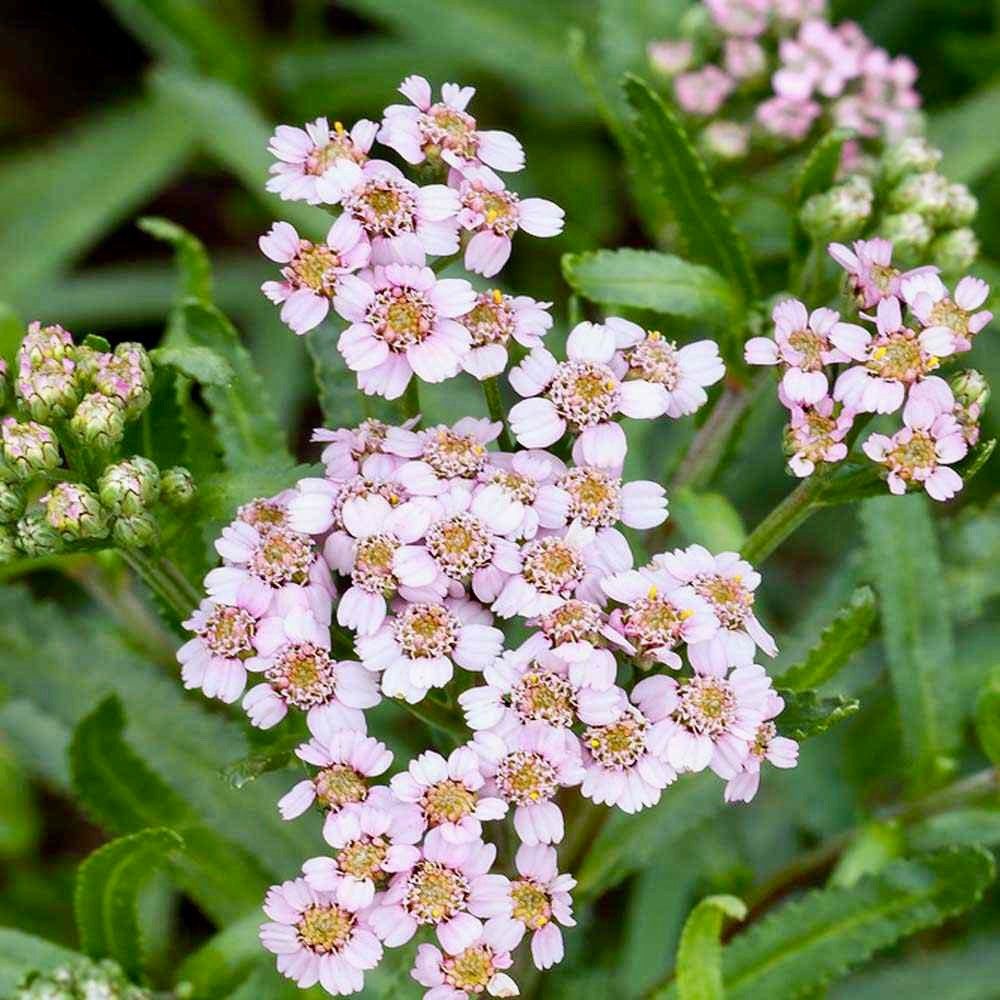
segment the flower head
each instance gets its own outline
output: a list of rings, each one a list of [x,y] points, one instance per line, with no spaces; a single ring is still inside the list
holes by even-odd
[[[790,404],[789,409],[791,414],[789,423],[786,428],[786,452],[790,455],[788,464],[793,474],[801,478],[811,475],[819,462],[831,463],[843,460],[847,455],[848,449],[844,441],[853,424],[854,416],[851,411],[828,396],[811,405]]]
[[[901,284],[902,297],[925,329],[943,328],[954,337],[956,352],[971,349],[973,339],[992,320],[993,312],[981,308],[989,297],[990,286],[980,279],[969,276],[963,277],[956,286],[953,298],[949,296],[947,288],[935,273],[920,273],[904,279]]]
[[[424,1000],[467,1000],[485,993],[493,997],[511,997],[520,994],[516,984],[505,971],[514,963],[510,953],[517,943],[518,937],[512,928],[490,920],[485,926],[481,935],[456,953],[444,953],[434,945],[425,943],[418,946],[415,964],[411,974],[418,983],[429,988]]]
[[[186,689],[202,689],[206,696],[230,703],[236,700],[243,692],[246,682],[246,661],[255,655],[254,641],[258,619],[245,608],[225,605],[207,599],[202,601],[183,626],[195,635],[178,650],[177,657],[182,667],[181,676]]]
[[[463,369],[481,381],[497,375],[506,369],[508,361],[507,346],[511,339],[530,350],[541,345],[541,339],[552,326],[551,303],[537,301],[526,296],[510,296],[495,288],[479,293],[471,310],[457,320],[469,331],[472,347],[462,362]]]

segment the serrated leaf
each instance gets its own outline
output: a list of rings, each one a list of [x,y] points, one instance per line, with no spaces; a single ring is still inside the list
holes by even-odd
[[[884,822],[872,822],[862,828],[842,854],[827,883],[831,887],[849,887],[855,885],[863,876],[877,873],[903,854],[906,842],[903,831],[898,821],[891,820]]]
[[[313,362],[313,372],[325,425],[329,427],[344,427],[357,425],[364,416],[361,405],[355,374],[348,369],[336,345],[341,331],[328,324],[323,324],[306,338],[306,348]]]
[[[190,346],[166,346],[154,349],[150,352],[150,357],[156,365],[172,367],[182,374],[203,385],[224,388],[229,386],[235,377],[233,369],[227,361],[209,347]]]
[[[723,974],[727,1000],[757,1000],[761,997],[795,997],[820,988],[840,977],[879,951],[914,933],[939,924],[974,905],[995,876],[993,856],[980,848],[957,848],[910,860],[897,861],[876,875],[864,877],[853,887],[815,890],[774,911],[733,939],[723,950]],[[655,993],[656,1000],[678,997],[672,986]]]
[[[993,674],[983,687],[977,699],[975,717],[977,736],[983,751],[995,766],[1000,766],[1000,669],[995,669]]]
[[[841,159],[841,155],[844,143],[852,136],[850,131],[842,129],[834,129],[819,140],[809,153],[795,181],[794,190],[796,202],[800,205],[813,195],[828,190],[835,182]]]
[[[177,880],[208,915],[223,923],[257,906],[270,875],[237,844],[202,825],[196,811],[149,767],[124,740],[125,718],[120,699],[112,695],[104,700],[76,726],[68,752],[74,789],[89,814],[109,831],[122,835],[155,826],[171,827],[184,837],[187,849],[177,861]]]
[[[926,818],[910,826],[906,831],[907,841],[912,851],[929,851],[951,846],[966,846],[977,845],[993,848],[1000,844],[1000,809],[985,807],[957,809]]]
[[[867,544],[868,571],[877,589],[886,657],[899,713],[903,747],[911,790],[922,790],[940,783],[953,769],[953,757],[960,738],[957,704],[952,687],[940,683],[942,665],[954,662],[954,641],[936,535],[927,498],[920,494],[903,497],[887,496],[866,501],[860,512]]]
[[[178,299],[193,298],[205,304],[213,302],[213,280],[211,263],[203,245],[194,235],[170,220],[161,217],[147,216],[140,219],[138,223],[139,228],[150,235],[171,244],[175,248],[177,269],[180,277]]]
[[[150,873],[183,848],[183,840],[173,831],[165,829],[149,829],[117,839],[98,849],[83,862],[78,870],[74,895],[74,908],[82,950],[93,959],[111,958],[119,963],[127,976],[134,981],[141,981],[145,974],[137,908],[137,895]]]
[[[695,491],[686,486],[671,493],[669,510],[671,522],[678,526],[687,542],[703,544],[712,552],[739,551],[746,539],[746,531],[739,513],[728,499],[721,494]]]
[[[71,951],[45,939],[12,928],[0,927],[0,996],[13,996],[15,989],[27,974],[34,972],[47,973],[80,957],[79,953]]]
[[[294,716],[289,719],[273,737],[267,741],[266,745],[223,767],[221,773],[223,778],[235,788],[239,789],[265,774],[284,767],[293,760],[295,748],[310,738],[308,731],[301,716]]]
[[[635,125],[650,168],[663,194],[670,202],[691,257],[696,261],[712,267],[728,280],[748,303],[757,297],[757,282],[742,238],[736,230],[728,213],[721,203],[705,165],[692,146],[684,128],[677,116],[645,82],[632,74],[626,74],[624,80],[626,96],[635,114]]]
[[[775,679],[778,686],[795,691],[801,691],[822,686],[850,661],[851,657],[866,644],[871,634],[877,612],[875,595],[870,587],[864,586],[855,590],[849,601],[824,628],[817,643],[811,648],[803,661],[791,667]]]
[[[725,916],[742,922],[748,910],[742,900],[728,895],[707,896],[697,904],[686,921],[679,944],[676,965],[678,1000],[725,1000],[721,966],[722,951],[719,938]]]
[[[800,741],[823,733],[836,723],[856,713],[860,707],[858,699],[841,696],[821,697],[814,691],[793,691],[779,688],[778,692],[785,702],[785,708],[776,720],[779,731],[784,735]]]
[[[662,314],[697,319],[714,326],[726,326],[739,321],[742,309],[740,296],[727,281],[711,268],[692,264],[676,256],[655,251],[626,249],[563,255],[562,261],[563,274],[568,284],[583,297],[609,306],[648,309]]]
[[[962,478],[965,485],[979,473],[994,453],[997,443],[996,438],[978,443],[970,452],[968,456],[963,462],[956,465],[956,470]]]

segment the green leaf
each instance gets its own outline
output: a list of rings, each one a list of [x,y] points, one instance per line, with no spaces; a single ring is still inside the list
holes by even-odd
[[[956,470],[962,478],[965,485],[980,472],[992,455],[997,445],[996,438],[978,443],[970,452],[966,459],[956,465]]]
[[[187,849],[177,861],[177,880],[208,915],[221,922],[231,920],[258,905],[270,874],[239,845],[204,826],[192,806],[164,782],[124,740],[125,715],[119,698],[113,695],[104,700],[76,726],[68,752],[74,789],[89,814],[108,830],[121,835],[154,826],[171,827],[184,837]]]
[[[71,951],[45,939],[11,928],[1,927],[0,932],[0,996],[8,997],[14,995],[14,990],[29,972],[49,972],[80,957],[78,953]]]
[[[13,366],[17,352],[26,331],[26,325],[14,309],[5,303],[0,303],[0,358],[6,361],[9,367]]]
[[[819,687],[828,681],[848,663],[853,655],[865,646],[869,639],[876,617],[877,610],[874,592],[870,587],[864,586],[855,590],[849,601],[824,628],[817,643],[811,648],[803,661],[791,667],[775,680],[778,685],[789,690],[800,691]]]
[[[954,640],[936,534],[930,512],[930,502],[922,494],[903,497],[886,496],[869,500],[861,507],[861,518],[867,543],[868,569],[878,593],[886,657],[899,711],[903,747],[911,790],[924,790],[942,782],[954,769],[954,755],[960,739],[959,720],[953,689],[940,681],[942,666],[954,662]]]
[[[864,877],[853,887],[815,890],[774,911],[736,937],[723,950],[723,973],[727,1000],[758,1000],[762,997],[796,997],[822,987],[870,958],[873,954],[918,931],[935,926],[973,906],[994,878],[995,866],[991,854],[979,848],[957,848],[910,860],[897,861],[876,875]],[[669,987],[655,994],[657,1000],[677,997],[675,989]]]
[[[82,950],[94,959],[111,958],[118,962],[131,980],[140,981],[144,975],[143,945],[140,936],[137,906],[138,894],[148,875],[184,846],[182,839],[173,831],[165,829],[148,829],[113,841],[94,852],[81,864],[77,874],[74,907]]]
[[[568,284],[581,296],[608,306],[648,309],[659,313],[701,320],[714,326],[727,326],[738,321],[742,307],[739,295],[727,281],[710,268],[696,265],[669,254],[645,250],[621,249],[564,255],[562,259],[563,274]]]
[[[995,766],[1000,766],[1000,669],[994,669],[993,673],[982,689],[977,699],[975,717],[977,737],[984,752]]]
[[[182,374],[205,386],[228,387],[235,376],[232,368],[226,360],[209,348],[197,346],[165,346],[151,351],[150,356],[155,364],[172,367]]]
[[[877,873],[904,853],[906,840],[898,821],[871,822],[862,828],[841,856],[828,882],[829,887],[852,887],[864,876]]]
[[[859,710],[860,704],[857,699],[838,696],[820,698],[815,691],[794,691],[779,688],[778,692],[785,702],[785,708],[776,720],[780,733],[799,741],[824,733],[833,725],[854,714]]]
[[[992,807],[958,809],[932,816],[913,824],[906,832],[908,845],[913,851],[928,851],[950,846],[965,846],[978,845],[994,848],[1000,844],[1000,809]]]
[[[227,996],[241,984],[262,959],[259,932],[263,917],[260,912],[253,912],[227,926],[186,958],[179,968],[176,979],[177,983],[187,983],[191,986],[190,1000],[212,1000]]]
[[[161,217],[147,216],[140,219],[138,223],[139,228],[150,235],[173,245],[176,253],[176,265],[181,278],[178,299],[193,298],[205,304],[213,302],[213,280],[211,263],[202,243],[188,231],[169,220]]]
[[[702,899],[690,914],[685,924],[679,944],[676,966],[678,1000],[724,1000],[725,994],[722,977],[721,964],[722,951],[719,938],[725,916],[742,922],[748,912],[745,905],[737,896],[715,895]]]
[[[671,493],[669,510],[671,522],[678,526],[687,542],[703,544],[713,552],[726,551],[739,551],[746,537],[746,531],[740,516],[729,500],[721,494],[695,491],[688,487],[683,487]]]
[[[635,123],[648,164],[664,195],[670,202],[692,258],[713,268],[730,281],[748,303],[757,297],[757,283],[743,240],[720,201],[706,167],[694,149],[681,122],[646,83],[632,74],[626,74],[624,84],[627,98],[635,113]]]
[[[1000,112],[1000,83],[995,83],[974,93],[952,108],[930,114],[928,125],[928,139],[944,151],[941,170],[953,181],[971,184],[988,173],[1000,160],[1000,134],[995,127]]]
[[[852,136],[850,131],[842,129],[834,129],[819,140],[810,152],[796,179],[794,189],[796,202],[800,205],[813,195],[828,190],[835,182],[840,163],[843,144]]]
[[[329,427],[344,427],[356,425],[364,416],[356,384],[356,375],[347,368],[336,345],[341,332],[330,324],[323,324],[306,338],[306,348],[313,362],[313,372],[325,425]]]
[[[284,767],[293,759],[293,753],[297,746],[309,740],[310,735],[301,716],[292,716],[268,741],[265,746],[225,766],[222,770],[222,776],[236,789],[242,788],[262,775]]]

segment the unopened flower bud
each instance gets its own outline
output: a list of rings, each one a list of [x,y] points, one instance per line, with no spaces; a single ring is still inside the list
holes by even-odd
[[[18,558],[21,554],[17,547],[14,534],[10,528],[4,525],[0,525],[0,565],[10,562]]]
[[[39,502],[44,511],[47,524],[66,541],[75,541],[85,539],[106,537],[108,533],[108,517],[97,496],[87,486],[77,483],[61,482],[54,485],[50,492],[41,498]]]
[[[947,225],[955,227],[966,226],[974,220],[978,211],[978,201],[965,184],[955,183],[949,186],[948,193]]]
[[[918,136],[912,136],[890,145],[884,154],[882,160],[882,169],[885,179],[891,184],[895,185],[906,176],[915,173],[924,173],[934,171],[942,159],[942,151],[929,144],[925,138]]]
[[[34,420],[47,421],[64,418],[71,413],[79,398],[80,392],[75,370],[75,364],[68,356],[58,360],[45,360],[32,367],[22,356],[19,374],[15,381],[15,393],[22,407]]]
[[[18,365],[28,365],[37,367],[48,361],[73,360],[74,342],[71,334],[59,325],[50,325],[44,326],[38,321],[33,321],[29,326],[18,353]]]
[[[160,478],[161,498],[168,505],[175,508],[185,506],[193,500],[196,490],[192,475],[186,468],[178,466],[163,471]]]
[[[18,485],[0,482],[0,524],[8,524],[15,523],[25,510],[25,497],[24,492]]]
[[[120,442],[124,434],[125,424],[125,411],[122,403],[115,397],[111,397],[95,392],[84,397],[79,404],[70,421],[70,430],[76,439],[83,443],[105,450],[110,450]]]
[[[116,546],[123,549],[136,549],[147,548],[155,544],[159,535],[157,522],[149,512],[144,511],[139,513],[116,518],[112,528],[112,538]]]
[[[897,212],[916,212],[922,215],[932,224],[941,224],[947,222],[949,207],[949,181],[943,176],[935,172],[924,172],[907,176],[891,193],[889,199],[891,208]]]
[[[930,246],[930,256],[933,262],[937,264],[945,274],[955,274],[966,271],[974,262],[979,252],[979,242],[973,231],[966,226],[940,234]]]
[[[899,260],[906,263],[913,261],[929,244],[933,236],[933,231],[924,217],[916,212],[902,212],[884,217],[879,226],[880,235],[892,242],[894,252]]]
[[[132,343],[124,343],[117,346],[114,354],[101,354],[91,382],[96,391],[121,403],[127,420],[135,419],[145,408],[151,399],[149,387],[152,379],[152,365],[143,345]]]
[[[721,120],[709,123],[701,134],[700,139],[702,146],[710,158],[725,161],[739,159],[745,156],[749,150],[750,131],[749,127],[735,122]]]
[[[81,958],[72,964],[60,966],[46,973],[33,972],[23,981],[16,993],[11,994],[12,1000],[152,1000],[153,994],[150,990],[130,983],[117,963],[107,959],[97,962]]]
[[[20,550],[29,557],[35,557],[53,554],[63,550],[64,544],[58,532],[51,527],[46,518],[44,509],[34,508],[26,513],[17,523],[16,542]]]
[[[982,410],[987,405],[991,393],[989,383],[982,373],[974,369],[968,369],[955,374],[950,381],[951,388],[957,402],[966,407],[977,406]]]
[[[854,176],[848,181],[809,198],[801,208],[800,221],[805,231],[816,240],[821,241],[832,239],[849,239],[860,234],[871,214],[873,203],[873,193],[870,183],[862,176]]]
[[[704,4],[694,4],[687,9],[681,18],[678,27],[680,36],[685,39],[698,40],[707,40],[712,38],[717,34],[709,11]]]
[[[130,459],[107,467],[102,474],[98,484],[100,500],[103,506],[116,515],[134,515],[140,513],[156,501],[160,494],[160,476],[158,468],[153,462],[142,456],[135,456]]]
[[[0,421],[0,447],[6,472],[13,478],[25,480],[54,469],[60,465],[61,460],[58,444],[54,434],[49,428],[33,421],[21,422],[9,416]]]
[[[667,77],[672,77],[688,69],[691,64],[693,53],[693,46],[690,40],[661,40],[649,43],[647,47],[647,55],[652,68]]]
[[[93,380],[101,364],[101,360],[106,354],[88,345],[79,345],[74,352],[78,375],[82,384],[88,387],[92,386]]]

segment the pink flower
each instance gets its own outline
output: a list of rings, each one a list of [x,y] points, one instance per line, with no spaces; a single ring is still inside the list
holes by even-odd
[[[949,466],[967,455],[968,446],[961,427],[950,410],[942,410],[925,394],[919,394],[908,402],[903,412],[904,426],[890,438],[880,434],[872,434],[862,446],[868,457],[888,468],[888,485],[891,492],[898,495],[905,493],[909,484],[921,484],[929,496],[938,501],[950,500],[963,487],[962,478]]]
[[[737,80],[751,79],[761,75],[767,67],[767,54],[760,44],[750,39],[730,38],[725,41],[724,52],[725,69],[731,77]]]
[[[577,686],[585,686],[604,691],[613,685],[618,664],[610,647],[631,654],[637,652],[617,624],[612,622],[599,604],[574,598],[565,601],[551,611],[530,621],[540,631],[528,641],[544,642],[544,648],[568,665],[571,681]]]
[[[508,809],[506,802],[488,790],[476,752],[469,745],[455,748],[447,759],[433,751],[426,751],[411,761],[407,771],[395,775],[390,783],[393,792],[401,802],[414,804],[420,811],[425,828],[439,831],[444,840],[450,843],[463,843],[482,840],[482,821],[503,819]]]
[[[218,604],[206,598],[183,624],[186,629],[195,633],[194,637],[179,648],[177,657],[182,666],[182,679],[186,689],[202,689],[206,697],[217,698],[226,703],[232,703],[242,694],[246,683],[245,661],[254,655],[253,645],[258,619],[245,608]]]
[[[565,525],[570,499],[568,494],[555,486],[555,480],[566,470],[561,460],[542,450],[526,450],[513,453],[489,453],[489,462],[479,474],[479,479],[484,487],[494,486],[500,489],[507,504],[521,516],[509,537],[531,539],[536,536],[540,528],[558,528]]]
[[[296,334],[305,334],[325,319],[341,276],[358,270],[368,264],[370,253],[368,238],[358,223],[343,214],[330,228],[325,243],[317,244],[299,238],[297,231],[288,222],[277,222],[259,241],[260,249],[269,259],[284,265],[281,270],[283,282],[269,281],[260,286],[271,302],[282,303],[281,318]]]
[[[502,293],[498,288],[478,293],[472,310],[458,319],[470,334],[472,349],[463,357],[462,368],[481,381],[499,374],[505,370],[508,362],[507,345],[511,339],[529,350],[541,345],[541,339],[553,325],[549,311],[551,303],[537,301],[525,296],[514,297]]]
[[[508,132],[477,129],[476,120],[465,110],[476,90],[472,87],[461,87],[452,83],[442,84],[440,102],[433,104],[431,86],[425,78],[415,75],[406,78],[398,89],[413,105],[391,105],[385,109],[383,122],[377,140],[393,149],[411,165],[439,158],[453,168],[465,170],[484,164],[500,171],[518,171],[524,167],[524,154],[520,143]]]
[[[424,839],[420,859],[410,870],[395,874],[379,905],[370,912],[371,924],[388,947],[396,947],[407,942],[422,924],[433,926],[442,947],[451,954],[457,954],[474,943],[483,934],[484,928],[480,918],[490,918],[503,912],[508,882],[504,875],[488,874],[496,855],[496,846],[478,841],[455,844],[444,839],[439,830],[432,830]]]
[[[746,665],[752,663],[755,646],[770,656],[776,655],[777,647],[772,637],[760,624],[753,612],[754,592],[762,579],[759,574],[735,552],[724,552],[714,556],[700,544],[655,556],[653,562],[668,573],[679,584],[688,585],[709,604],[722,626],[712,638],[691,644],[688,650],[692,665],[701,672],[723,675],[730,665]]]
[[[829,386],[823,366],[850,361],[849,357],[831,344],[830,334],[838,326],[839,314],[833,310],[825,308],[816,309],[810,315],[802,303],[793,298],[776,303],[772,313],[775,326],[773,339],[766,337],[751,338],[745,345],[745,358],[748,364],[763,365],[783,364],[787,366],[781,382],[784,393],[791,403],[816,403],[828,394]]]
[[[412,457],[424,463],[428,468],[429,478],[435,482],[434,493],[446,493],[457,479],[473,481],[483,472],[492,457],[486,446],[497,439],[502,429],[501,422],[465,416],[451,427],[441,424],[416,432],[416,449]]]
[[[563,231],[564,210],[549,200],[540,198],[521,198],[515,193],[507,190],[502,180],[486,166],[467,171],[458,181],[458,193],[461,203],[458,221],[462,228],[475,234],[465,248],[464,263],[466,269],[488,278],[494,276],[503,268],[510,256],[513,236],[519,229],[537,237],[554,237]]]
[[[332,167],[317,184],[321,197],[328,203],[340,203],[346,215],[358,222],[371,241],[371,260],[375,265],[404,264],[423,266],[427,255],[440,257],[458,252],[458,224],[459,198],[448,186],[436,184],[420,187],[407,179],[398,168],[384,161],[369,161],[363,168],[353,162],[341,160]]]
[[[771,10],[771,0],[705,0],[705,4],[714,22],[725,34],[743,37],[755,37],[762,34],[767,28]]]
[[[270,176],[266,185],[267,190],[279,194],[283,200],[300,200],[315,205],[323,201],[317,186],[317,179],[325,175],[334,164],[343,160],[358,164],[364,164],[379,127],[373,122],[362,119],[348,132],[338,121],[331,132],[327,119],[322,117],[305,125],[304,129],[283,125],[278,126],[269,143],[268,151],[280,161],[269,168]]]
[[[955,339],[956,351],[965,351],[971,349],[973,339],[993,318],[992,312],[981,308],[989,296],[990,286],[980,279],[969,276],[964,277],[958,282],[953,299],[949,298],[947,289],[936,274],[926,272],[905,277],[901,283],[901,294],[913,313],[925,328],[934,329],[943,328],[951,333]]]
[[[734,80],[714,64],[708,64],[699,70],[680,74],[674,81],[674,92],[677,102],[681,109],[689,114],[701,116],[714,115],[721,107],[734,88]]]
[[[339,337],[338,347],[348,367],[357,372],[359,387],[366,393],[397,399],[403,394],[413,374],[428,382],[439,382],[458,374],[463,358],[471,346],[469,334],[454,318],[469,312],[474,300],[473,288],[464,279],[438,279],[429,268],[397,264],[342,278],[334,302],[335,309],[350,324]]]
[[[796,142],[804,140],[822,111],[820,105],[816,101],[798,99],[779,95],[764,101],[757,107],[756,117],[761,126],[770,134]]]
[[[338,892],[321,892],[311,889],[304,879],[299,878],[270,887],[263,908],[270,920],[260,927],[260,936],[263,946],[277,955],[277,969],[303,989],[319,982],[327,992],[339,996],[360,992],[364,986],[364,972],[375,968],[381,960],[383,951],[368,914],[363,907],[338,901]]]
[[[892,413],[903,404],[906,389],[926,377],[940,365],[939,358],[953,353],[956,347],[954,334],[945,327],[930,327],[918,334],[903,324],[899,301],[895,297],[880,300],[877,309],[877,332],[875,336],[859,325],[840,323],[831,334],[832,342],[853,360],[863,363],[849,368],[838,377],[834,390],[834,397],[856,412]]]
[[[567,338],[567,360],[559,363],[545,347],[536,348],[509,374],[510,384],[524,399],[512,408],[509,415],[511,428],[519,443],[529,448],[542,448],[557,442],[569,429],[579,434],[584,461],[608,468],[621,465],[625,456],[625,439],[619,428],[609,433],[605,429],[619,414],[639,419],[653,419],[668,409],[667,391],[664,386],[641,380],[623,380],[613,367],[616,345],[615,333],[607,327],[585,322],[577,325]]]
[[[703,340],[678,348],[676,343],[665,340],[659,331],[646,331],[635,323],[618,317],[608,317],[604,325],[614,333],[619,358],[627,365],[626,379],[662,387],[661,401],[664,405],[661,413],[673,418],[692,414],[708,401],[704,387],[715,384],[724,377],[725,369],[715,341]]]
[[[822,462],[832,463],[845,459],[849,450],[843,440],[853,425],[854,415],[851,411],[836,404],[832,398],[826,397],[811,405],[790,404],[791,418],[786,430],[786,451],[791,454],[788,464],[793,474],[801,478],[809,476],[814,472],[816,464]]]
[[[454,953],[446,954],[432,944],[423,943],[418,946],[415,964],[410,976],[419,983],[429,988],[423,1000],[467,1000],[481,995],[484,990],[492,997],[512,997],[520,994],[516,983],[504,970],[511,967],[513,960],[510,953],[519,939],[515,929],[506,924],[490,921],[485,926],[482,934],[469,945]]]
[[[686,70],[691,64],[693,56],[693,43],[689,40],[672,40],[668,39],[647,43],[647,56],[652,67],[667,76],[671,77]]]
[[[531,933],[531,955],[536,968],[545,970],[560,962],[564,954],[562,935],[558,925],[570,927],[576,924],[572,914],[571,891],[577,882],[570,874],[559,874],[556,849],[543,845],[524,844],[518,850],[515,861],[520,878],[510,882],[504,915],[494,922],[499,926],[512,925],[518,934],[517,941],[526,933]]]
[[[307,860],[302,867],[305,880],[313,890],[335,893],[338,903],[349,906],[367,907],[374,901],[376,893],[394,873],[411,869],[420,859],[420,850],[416,845],[422,836],[423,824],[417,810],[394,801],[390,795],[375,805],[373,796],[368,802],[343,808],[329,817],[324,828],[324,838],[336,851],[336,857],[317,857]]]
[[[510,721],[498,730],[478,733],[470,745],[481,760],[481,771],[487,782],[489,792],[514,807],[514,827],[522,842],[528,844],[555,844],[563,840],[564,826],[562,812],[554,799],[560,788],[578,785],[582,781],[583,771],[578,740],[567,730],[539,722],[524,725]]]
[[[673,706],[665,699],[646,698],[652,682],[667,682],[671,680],[661,675],[640,682],[631,690],[630,701],[611,723],[587,727],[582,736],[585,773],[580,794],[596,803],[617,806],[627,813],[637,812],[658,802],[663,789],[676,780],[676,772],[667,761],[664,750],[664,742],[658,735],[660,727],[669,725],[668,715]]]
[[[410,703],[420,702],[430,688],[445,686],[452,677],[455,663],[468,670],[482,670],[499,654],[503,644],[503,633],[491,626],[492,617],[486,609],[474,602],[449,598],[437,603],[415,603],[395,602],[394,614],[374,635],[358,637],[356,648],[364,666],[371,671],[384,671],[381,682],[383,692],[390,697],[402,697]]]
[[[270,498],[256,498],[241,505],[237,510],[234,523],[241,523],[249,525],[257,530],[259,534],[263,535],[273,528],[292,528],[288,510],[289,501],[295,496],[295,490],[286,490]]]
[[[705,642],[714,637],[721,625],[710,604],[690,586],[680,586],[663,570],[651,566],[640,570],[631,570],[609,576],[601,581],[602,590],[610,597],[624,606],[612,613],[611,623],[635,649],[636,655],[643,663],[661,663],[673,669],[682,667],[681,657],[674,651],[681,645]]]
[[[937,269],[929,266],[919,268],[903,273],[891,265],[893,247],[891,241],[879,237],[867,241],[859,239],[853,243],[853,250],[840,243],[829,243],[828,250],[831,257],[847,272],[853,293],[860,307],[870,309],[883,300],[895,297],[901,294],[901,285],[904,278],[920,274],[935,273]]]
[[[412,418],[399,427],[390,426],[375,418],[363,420],[355,429],[341,428],[330,430],[323,428],[314,430],[311,441],[327,443],[321,456],[328,478],[338,481],[348,480],[363,473],[372,458],[372,470],[376,478],[385,478],[382,474],[387,467],[391,472],[407,459],[416,457],[420,450],[417,436],[411,430],[419,418]]]
[[[781,65],[772,78],[772,85],[776,94],[798,100],[808,99],[815,91],[828,99],[841,95],[848,81],[857,76],[860,70],[860,59],[858,53],[845,43],[841,35],[824,20],[814,17],[802,23],[797,37],[782,39],[779,48]]]

